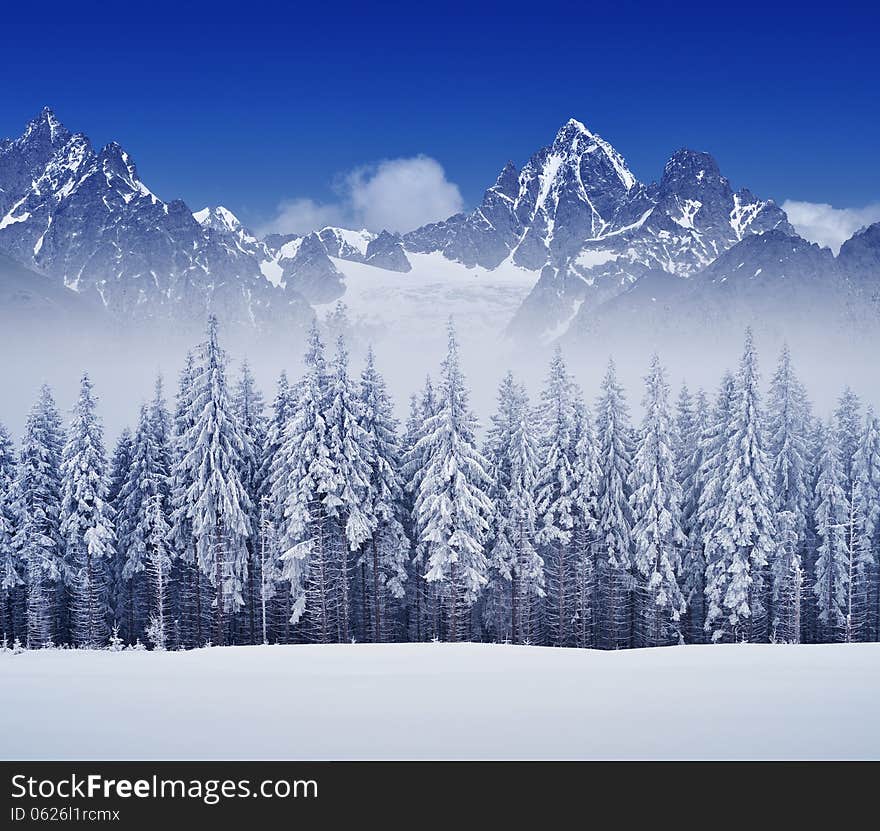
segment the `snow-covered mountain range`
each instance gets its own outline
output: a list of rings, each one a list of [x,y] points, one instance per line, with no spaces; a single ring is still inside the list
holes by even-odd
[[[411,326],[414,331],[455,313],[469,324],[530,341],[583,338],[637,322],[659,328],[676,326],[681,317],[740,322],[770,308],[785,314],[808,309],[817,298],[842,310],[876,311],[880,284],[880,226],[871,226],[844,245],[838,257],[798,238],[781,207],[744,189],[735,192],[710,154],[683,149],[673,153],[657,183],[639,183],[615,148],[573,118],[563,125],[551,144],[535,153],[520,170],[508,161],[476,209],[404,234],[327,227],[306,235],[255,236],[227,209],[218,205],[193,212],[181,200],[163,201],[140,180],[132,157],[114,142],[96,151],[84,134],[71,132],[45,108],[17,139],[0,141],[0,253],[94,301],[125,322],[165,320],[201,325],[208,310],[235,324],[265,329],[303,325],[313,314],[328,315],[341,299],[352,321],[372,329]]]

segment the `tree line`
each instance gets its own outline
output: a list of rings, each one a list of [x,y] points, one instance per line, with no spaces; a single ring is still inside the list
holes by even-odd
[[[682,387],[674,403],[660,358],[653,357],[644,380],[642,423],[635,427],[612,361],[591,410],[557,349],[537,403],[508,372],[481,442],[452,326],[439,378],[411,397],[408,416],[401,425],[371,349],[359,377],[353,377],[343,337],[329,356],[316,326],[309,336],[302,377],[292,384],[283,372],[268,409],[246,362],[233,384],[213,317],[204,342],[186,357],[171,411],[160,379],[151,400],[141,406],[135,431],[124,430],[108,459],[92,381],[83,375],[76,405],[66,428],[47,385],[30,411],[19,450],[0,424],[0,623],[3,646],[183,649],[223,644],[477,640],[610,649],[706,642],[823,642],[880,641],[880,421],[847,387],[828,421],[817,418],[784,348],[763,402],[757,353],[749,331],[737,373],[725,373],[713,397]]]

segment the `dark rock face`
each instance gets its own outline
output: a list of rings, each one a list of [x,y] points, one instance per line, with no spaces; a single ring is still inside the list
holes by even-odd
[[[344,292],[344,283],[343,278],[330,259],[324,244],[318,234],[313,233],[303,237],[291,258],[283,257],[278,261],[283,270],[283,279],[287,288],[306,298],[310,303],[319,304],[328,303],[342,296]]]
[[[400,235],[383,231],[368,244],[364,261],[368,264],[388,270],[405,273],[411,271],[412,267],[404,252],[402,239]]]

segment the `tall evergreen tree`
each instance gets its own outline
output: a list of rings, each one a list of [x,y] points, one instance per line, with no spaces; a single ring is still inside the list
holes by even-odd
[[[817,553],[813,591],[817,598],[820,625],[824,639],[830,641],[844,641],[849,639],[850,623],[851,553],[848,546],[847,535],[850,508],[843,485],[845,476],[840,459],[839,434],[830,424],[825,432],[815,496],[815,514],[816,532],[820,542]]]
[[[531,641],[534,635],[536,605],[545,594],[544,564],[535,547],[537,515],[536,498],[538,463],[538,445],[533,426],[527,392],[515,382],[512,373],[508,372],[498,390],[498,411],[492,416],[485,454],[489,462],[491,485],[489,493],[493,503],[490,558],[490,581],[485,595],[493,601],[484,611],[489,630],[497,639],[515,642]]]
[[[573,646],[577,598],[577,564],[573,537],[578,504],[576,469],[578,391],[568,372],[561,351],[558,347],[551,361],[549,373],[541,398],[540,415],[542,434],[540,453],[541,460],[536,487],[536,507],[539,521],[537,539],[544,562],[546,597],[546,642],[553,646]]]
[[[632,438],[627,407],[623,390],[617,380],[615,364],[611,360],[601,386],[601,392],[597,406],[597,428],[602,469],[598,492],[598,529],[601,558],[600,584],[602,588],[604,627],[600,640],[601,646],[614,649],[634,646],[632,522],[628,485],[632,461]]]
[[[369,479],[368,486],[369,503],[364,507],[375,526],[362,553],[361,564],[371,589],[368,607],[363,611],[370,614],[372,626],[369,636],[375,642],[386,640],[391,632],[389,616],[391,601],[400,602],[405,596],[410,545],[401,519],[403,488],[401,473],[401,449],[391,399],[384,379],[376,368],[373,350],[369,348],[359,387],[360,418],[368,448]]]
[[[125,638],[130,644],[144,639],[151,614],[150,604],[154,594],[150,591],[148,570],[150,554],[157,547],[156,528],[161,525],[151,513],[158,508],[165,516],[165,506],[168,490],[168,472],[160,450],[150,410],[147,405],[142,405],[132,449],[132,457],[127,476],[119,494],[117,523],[119,552],[122,563],[123,600],[119,606],[124,612],[121,621]]]
[[[409,566],[409,604],[411,608],[409,632],[416,641],[439,638],[440,630],[439,602],[435,584],[429,584],[425,578],[429,545],[421,540],[420,518],[415,509],[415,502],[426,466],[426,459],[422,456],[426,450],[425,445],[418,444],[425,434],[427,422],[437,413],[437,403],[432,381],[428,375],[420,395],[412,397],[410,411],[404,436],[403,475],[405,486],[405,527],[413,548]]]
[[[765,449],[761,420],[758,365],[752,334],[749,329],[737,379],[731,420],[728,428],[719,488],[721,496],[716,519],[709,533],[705,592],[708,604],[706,626],[714,641],[727,638],[761,641],[767,640],[765,584],[765,572],[774,548],[775,527],[774,523],[772,477]]]
[[[880,423],[872,410],[868,409],[859,444],[855,454],[853,467],[854,493],[855,497],[851,511],[855,524],[853,536],[857,558],[864,571],[866,612],[863,639],[875,641],[880,640]]]
[[[226,381],[227,356],[219,345],[217,318],[209,318],[206,341],[200,347],[190,411],[191,426],[182,437],[184,454],[180,462],[184,476],[190,483],[185,495],[186,517],[192,524],[198,566],[214,588],[214,641],[221,645],[225,642],[227,615],[238,611],[244,603],[243,586],[247,579],[247,557],[246,540],[250,532],[248,515],[252,505],[240,477],[244,444],[239,424],[232,407]]]
[[[62,497],[60,530],[66,545],[66,557],[70,574],[72,627],[74,643],[79,647],[94,648],[103,646],[108,639],[107,622],[109,616],[108,575],[114,553],[115,542],[111,507],[106,500],[108,481],[106,456],[103,439],[103,429],[97,413],[97,404],[89,376],[85,373],[81,380],[79,397],[63,454],[62,467]]]
[[[682,556],[681,588],[686,602],[686,611],[680,628],[686,643],[701,643],[704,639],[705,605],[704,601],[705,563],[702,529],[699,517],[699,509],[705,477],[708,473],[703,453],[711,452],[710,444],[715,433],[713,414],[704,391],[700,388],[692,400],[688,394],[679,397],[676,427],[678,438],[676,462],[676,477],[682,488],[682,528],[688,540]]]
[[[336,549],[339,588],[337,600],[338,611],[337,615],[339,639],[344,642],[351,638],[352,586],[351,552],[359,552],[366,542],[372,538],[378,527],[378,520],[372,510],[373,506],[372,482],[373,448],[370,437],[362,425],[362,406],[348,372],[348,354],[343,338],[339,336],[330,385],[326,418],[331,465],[334,471],[333,488],[325,502],[328,514],[339,528],[342,537]]]
[[[5,426],[0,422],[0,639],[7,644],[12,644],[16,638],[24,639],[26,634],[23,628],[23,611],[20,607],[21,593],[24,583],[24,571],[14,544],[16,521],[14,506],[14,489],[16,462],[13,442]]]
[[[336,507],[336,473],[331,458],[330,439],[326,416],[329,399],[329,381],[324,352],[317,325],[311,329],[305,360],[305,374],[298,385],[293,416],[286,426],[283,443],[274,461],[272,499],[282,520],[278,533],[282,554],[282,576],[288,582],[291,599],[291,623],[298,623],[306,612],[309,636],[318,643],[329,643],[338,638],[337,599],[339,590],[338,560],[335,555],[333,525],[329,512]]]
[[[576,609],[575,642],[578,647],[599,646],[598,626],[601,604],[599,577],[600,568],[599,559],[601,543],[598,533],[598,494],[601,478],[600,449],[589,409],[579,402],[576,408],[576,436],[574,473],[575,483],[575,518],[573,535],[576,554],[575,562],[576,578]]]
[[[425,433],[414,450],[425,461],[415,502],[421,541],[429,547],[426,580],[441,587],[446,604],[447,638],[453,642],[467,637],[466,615],[486,583],[487,562],[484,547],[492,506],[486,492],[489,482],[486,460],[477,448],[475,436],[477,421],[469,406],[467,389],[459,361],[458,346],[453,325],[450,321],[448,336],[448,352],[443,364],[436,413],[425,423]]]
[[[196,426],[193,411],[193,399],[197,374],[195,355],[188,351],[179,376],[173,419],[172,460],[170,483],[171,519],[170,540],[175,553],[174,571],[181,611],[179,621],[181,645],[189,648],[202,646],[209,637],[210,625],[206,615],[210,609],[209,591],[198,564],[188,495],[194,481],[192,465],[185,464],[191,438]]]
[[[681,570],[681,550],[687,542],[680,523],[681,488],[675,477],[672,418],[668,402],[669,390],[659,358],[656,354],[652,360],[643,401],[645,413],[629,479],[631,507],[634,519],[633,533],[634,561],[639,597],[640,643],[647,646],[664,645],[681,639],[680,621],[685,609],[685,601],[678,582]]]
[[[247,618],[245,622],[247,633],[240,638],[249,643],[257,643],[257,614],[259,602],[260,570],[260,554],[258,548],[260,533],[260,474],[263,460],[262,454],[267,434],[264,399],[256,384],[248,362],[243,361],[240,376],[234,391],[233,404],[243,443],[240,473],[242,484],[249,497],[251,507],[248,514],[249,534],[246,541],[248,562],[247,567],[246,602],[244,610]]]
[[[283,474],[283,468],[278,461],[287,425],[293,414],[294,400],[286,372],[282,372],[279,377],[268,423],[261,458],[261,464],[258,476],[258,490],[260,497],[260,570],[261,605],[265,601],[267,608],[266,638],[287,643],[291,636],[291,593],[289,584],[282,576],[278,541],[279,531],[284,525],[283,504],[274,500],[272,496],[277,486],[275,477]]]
[[[26,568],[27,594],[27,643],[30,648],[38,648],[48,643],[62,641],[66,634],[65,581],[67,574],[60,526],[61,508],[61,458],[64,436],[60,415],[49,387],[43,384],[38,400],[29,414],[25,427],[15,485],[15,510],[16,516],[15,547]]]
[[[773,505],[777,527],[777,543],[770,562],[771,591],[769,595],[771,632],[774,638],[794,643],[800,639],[800,609],[804,587],[803,554],[810,501],[810,492],[807,435],[810,418],[810,409],[805,390],[794,373],[790,354],[786,345],[781,353],[778,366],[771,382],[767,424],[768,450],[774,489]]]

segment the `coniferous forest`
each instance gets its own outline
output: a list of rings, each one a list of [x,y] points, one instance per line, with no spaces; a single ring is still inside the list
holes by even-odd
[[[764,390],[752,335],[747,332],[738,370],[721,378],[716,390],[672,393],[659,357],[649,360],[641,396],[643,419],[634,425],[612,362],[591,407],[557,350],[536,401],[510,372],[500,382],[495,410],[480,438],[451,323],[447,354],[438,376],[410,399],[408,417],[401,424],[372,351],[359,373],[352,367],[342,338],[328,351],[315,327],[309,337],[302,378],[279,377],[272,401],[266,403],[246,362],[233,380],[212,318],[204,342],[187,357],[173,398],[157,380],[154,393],[113,447],[107,449],[91,379],[83,375],[73,416],[65,421],[46,385],[30,412],[19,448],[0,424],[0,623],[4,649],[56,647],[186,649],[208,645],[311,642],[480,641],[610,649],[712,642],[843,642],[880,640],[880,421],[850,388],[843,390],[830,420],[817,419],[786,348]]]

